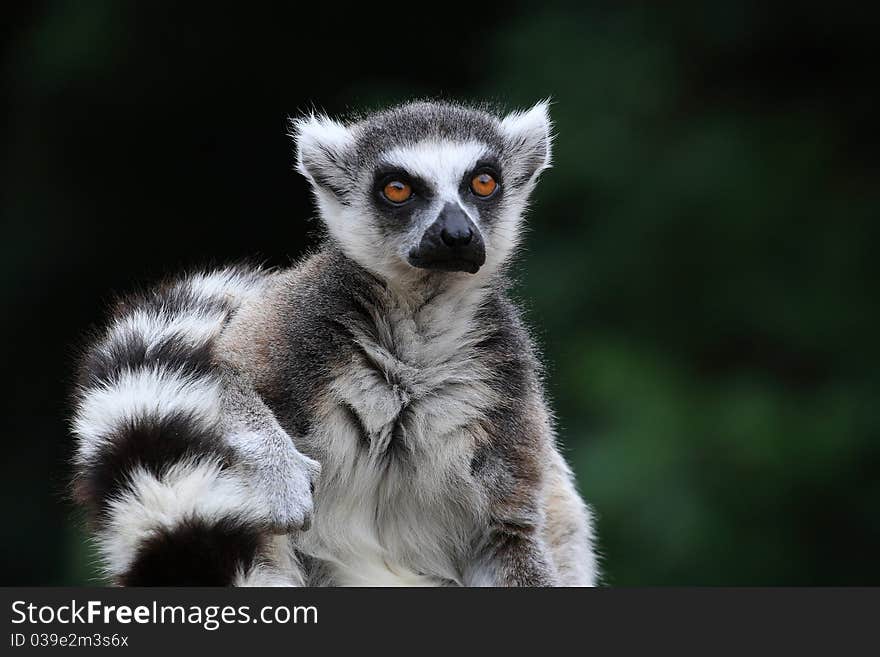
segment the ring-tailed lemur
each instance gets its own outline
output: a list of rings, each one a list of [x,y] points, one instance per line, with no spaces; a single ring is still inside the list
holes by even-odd
[[[75,405],[75,496],[90,514],[105,571],[117,584],[348,585],[592,585],[597,580],[589,510],[574,489],[571,472],[556,448],[551,415],[544,398],[539,361],[518,312],[506,295],[505,266],[518,244],[522,216],[539,173],[550,164],[551,130],[546,103],[499,119],[486,111],[447,103],[417,101],[344,123],[314,115],[291,122],[299,170],[311,183],[328,236],[319,250],[286,272],[237,267],[186,276],[119,303],[111,321],[83,358]]]

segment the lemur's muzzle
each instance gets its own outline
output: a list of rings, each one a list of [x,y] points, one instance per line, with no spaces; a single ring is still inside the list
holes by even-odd
[[[412,266],[425,269],[447,271],[461,271],[475,274],[485,262],[486,255],[484,241],[477,227],[457,204],[447,203],[434,223],[427,228],[418,246],[409,252],[409,261]]]

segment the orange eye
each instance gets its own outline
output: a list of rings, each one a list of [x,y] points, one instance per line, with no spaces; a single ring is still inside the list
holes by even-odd
[[[393,180],[385,185],[383,189],[383,194],[385,198],[393,203],[402,203],[410,199],[412,195],[412,189],[410,185],[404,182],[397,180]]]
[[[498,184],[492,175],[484,172],[473,177],[471,181],[471,189],[477,196],[484,197],[489,197],[496,191]]]

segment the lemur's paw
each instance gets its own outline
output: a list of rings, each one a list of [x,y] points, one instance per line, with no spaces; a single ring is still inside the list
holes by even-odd
[[[235,448],[241,459],[238,466],[253,492],[258,497],[267,531],[278,534],[284,534],[296,531],[305,531],[310,528],[313,514],[313,495],[321,470],[319,463],[296,450],[289,436],[265,435],[261,432],[243,431],[229,437],[230,444]]]
[[[318,462],[295,451],[288,463],[283,466],[284,474],[277,480],[272,476],[272,481],[279,481],[277,486],[269,485],[263,493],[267,503],[268,531],[278,534],[285,534],[297,531],[307,531],[311,526],[314,508],[313,496],[321,469]]]

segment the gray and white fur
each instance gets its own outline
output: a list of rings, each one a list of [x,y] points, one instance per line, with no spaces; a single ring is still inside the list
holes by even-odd
[[[505,270],[517,248],[529,196],[551,157],[551,127],[546,103],[499,118],[485,110],[446,103],[416,101],[343,123],[316,114],[292,121],[299,170],[312,185],[327,237],[316,251],[288,270],[270,271],[241,266],[183,276],[120,302],[109,324],[83,357],[72,424],[76,440],[74,493],[89,514],[106,575],[116,584],[582,586],[597,583],[590,514],[559,451],[543,390],[541,365],[518,310],[508,297]],[[413,195],[395,204],[382,193],[388,181],[405,184]],[[481,173],[497,183],[492,195],[480,196],[469,185]]]

